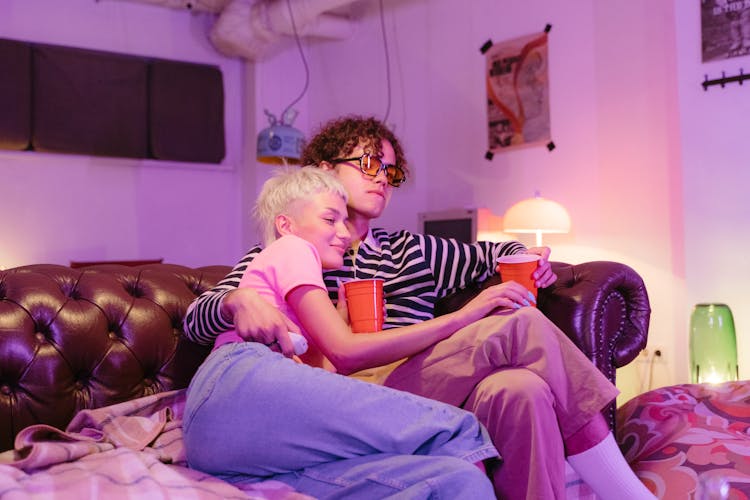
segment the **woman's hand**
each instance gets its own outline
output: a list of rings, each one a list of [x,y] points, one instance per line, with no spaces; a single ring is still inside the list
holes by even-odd
[[[535,279],[537,288],[545,288],[553,284],[557,280],[557,276],[552,270],[548,260],[551,252],[549,247],[543,246],[545,247],[531,247],[527,249],[526,253],[539,255],[540,257],[537,269],[534,271],[533,276]]]
[[[350,325],[349,317],[344,284],[338,281],[338,298],[336,306],[337,311],[347,325]]]
[[[262,343],[274,350],[279,351],[287,357],[292,357],[294,353],[294,347],[288,335],[290,331],[299,333],[299,328],[281,312],[264,299],[255,290],[246,287],[233,290],[222,299],[222,314],[225,318],[229,318],[233,321],[235,330],[240,337],[247,341],[252,341]]]
[[[533,294],[522,285],[513,281],[509,281],[498,285],[494,285],[483,290],[474,298],[461,308],[459,312],[465,315],[470,323],[487,316],[497,309],[515,309],[537,303]]]

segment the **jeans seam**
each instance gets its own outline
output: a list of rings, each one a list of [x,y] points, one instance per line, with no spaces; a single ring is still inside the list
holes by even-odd
[[[304,476],[316,481],[319,481],[343,487],[347,487],[356,484],[362,480],[364,480],[390,488],[396,491],[403,491],[413,485],[411,485],[391,478],[382,478],[371,473],[363,478],[355,480],[357,481],[345,479],[338,477],[332,477],[316,474],[306,470],[299,473],[302,476]],[[425,482],[430,482],[432,479],[426,479]],[[431,485],[431,489],[434,490],[434,489]]]
[[[206,386],[206,390],[202,391],[199,401],[194,405],[193,410],[189,415],[185,415],[183,419],[183,432],[187,432],[193,421],[203,405],[207,402],[213,393],[218,380],[226,370],[226,366],[229,362],[232,356],[236,344],[228,348],[221,347],[214,353],[217,357],[222,356],[221,360],[217,362],[217,366],[211,370],[210,377],[200,385]],[[205,360],[203,366],[205,366]]]

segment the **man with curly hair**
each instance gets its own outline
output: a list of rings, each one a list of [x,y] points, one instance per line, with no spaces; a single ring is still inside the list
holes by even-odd
[[[498,498],[563,498],[565,494],[565,459],[603,499],[653,498],[626,464],[600,411],[616,396],[617,390],[554,324],[533,307],[534,297],[512,282],[496,286],[493,298],[498,304],[492,313],[468,325],[459,325],[428,348],[400,349],[388,360],[381,356],[377,362],[348,359],[346,353],[337,352],[333,363],[339,372],[341,367],[356,366],[364,370],[357,375],[372,382],[459,406],[474,413],[486,427],[504,462],[490,471]],[[441,297],[494,274],[498,256],[526,252],[541,256],[534,277],[539,288],[547,287],[557,279],[549,264],[549,247],[526,248],[518,242],[464,244],[453,240],[401,231],[391,232],[370,226],[386,208],[394,190],[406,181],[409,171],[401,144],[389,129],[374,118],[349,116],[327,122],[303,150],[303,163],[334,172],[348,193],[347,224],[353,241],[341,268],[324,272],[324,281],[333,302],[345,301],[339,283],[352,279],[383,278],[387,307],[386,331],[429,322],[434,318],[434,305]],[[292,347],[287,332],[296,328],[256,296],[237,287],[246,268],[261,249],[255,247],[240,261],[226,278],[193,302],[186,317],[186,334],[195,341],[209,345],[222,332],[233,328],[244,339],[278,347],[279,352],[291,357]],[[322,339],[323,351],[334,348]]]

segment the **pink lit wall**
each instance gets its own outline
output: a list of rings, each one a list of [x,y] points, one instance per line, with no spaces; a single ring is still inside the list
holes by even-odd
[[[676,90],[680,101],[681,151],[684,195],[685,273],[687,302],[689,306],[702,302],[722,302],[728,304],[733,312],[738,337],[740,378],[750,378],[750,294],[746,288],[750,278],[750,259],[746,256],[750,245],[750,200],[748,196],[750,145],[747,136],[747,124],[750,113],[750,89],[747,81],[743,85],[729,84],[723,88],[715,86],[704,91],[701,85],[706,75],[711,79],[720,78],[723,71],[728,77],[750,69],[750,57],[739,57],[706,63],[701,62],[701,45],[699,16],[686,3],[675,1],[678,53],[678,85]]]
[[[242,105],[243,66],[241,62],[220,56],[204,36],[212,18],[164,8],[127,2],[82,0],[4,0],[0,5],[0,37],[218,65],[222,68],[226,95],[227,155],[222,165],[198,165],[79,156],[0,151],[0,267],[45,262],[66,264],[71,260],[124,260],[163,257],[165,261],[192,265],[233,263],[241,253],[241,197],[238,187],[243,160],[242,141]]]
[[[745,88],[713,90],[706,96],[698,85],[704,72],[713,69],[700,63],[699,5],[695,2],[638,0],[621,2],[531,0],[524,2],[433,0],[388,2],[385,20],[390,45],[392,102],[388,120],[403,140],[415,174],[395,197],[382,225],[416,229],[418,211],[463,207],[485,207],[500,215],[513,203],[538,191],[568,207],[574,227],[569,235],[547,237],[555,258],[562,261],[615,260],[633,266],[645,278],[653,308],[649,348],[663,351],[649,378],[645,364],[633,364],[619,374],[624,398],[648,387],[688,381],[687,331],[691,306],[700,300],[725,301],[733,307],[740,332],[748,329],[747,301],[740,291],[749,276],[742,252],[747,245],[748,205],[742,194],[748,173],[741,120],[750,98]],[[491,162],[482,158],[486,148],[484,61],[478,49],[488,39],[500,41],[542,30],[550,22],[550,64],[552,137],[557,147],[551,154],[543,147],[532,147],[496,154]],[[383,117],[386,109],[386,70],[376,1],[368,6],[352,40],[306,44],[313,74],[305,116],[308,128],[342,113],[364,113]],[[273,60],[257,65],[257,88],[278,88],[263,71],[275,65]],[[741,373],[748,375],[747,341],[740,337]],[[703,261],[719,251],[719,261],[707,266]],[[286,52],[287,64],[298,67],[292,52]],[[287,82],[289,96],[299,82]],[[741,59],[723,67],[741,68]]]

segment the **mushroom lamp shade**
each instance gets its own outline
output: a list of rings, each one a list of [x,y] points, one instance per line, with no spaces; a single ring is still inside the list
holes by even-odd
[[[260,132],[257,139],[257,160],[263,163],[280,165],[283,164],[297,164],[300,162],[301,154],[304,143],[304,136],[301,131],[287,124],[274,122]]]
[[[505,213],[503,219],[503,230],[507,233],[528,233],[536,235],[536,246],[542,246],[542,234],[547,233],[566,233],[570,231],[571,221],[567,210],[559,203],[540,197],[537,192],[535,197],[522,200],[510,207]]]

